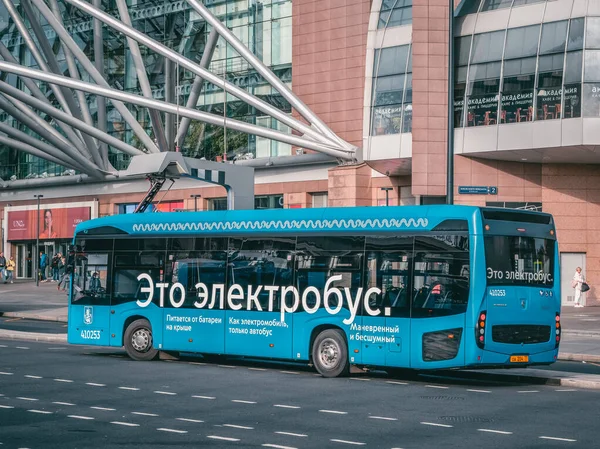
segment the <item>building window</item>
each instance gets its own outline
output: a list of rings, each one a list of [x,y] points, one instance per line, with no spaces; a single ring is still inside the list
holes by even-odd
[[[184,210],[184,201],[166,201],[168,202],[153,203],[146,208],[145,212],[175,212],[179,211]],[[119,215],[120,214],[129,214],[134,212],[139,203],[125,203],[117,205]]]
[[[406,25],[412,23],[412,0],[383,0],[381,7],[378,25],[378,28],[385,28]]]
[[[484,0],[483,3],[481,10],[482,12],[486,11],[490,11],[504,8],[508,8],[511,7],[512,3],[513,0]]]
[[[214,211],[218,211],[227,210],[227,199],[225,198],[215,198],[211,199],[208,199],[208,210]]]
[[[402,132],[410,132],[412,128],[412,62],[410,56],[410,46],[406,45],[375,50],[373,77],[373,98],[372,135],[398,134]]]
[[[515,60],[505,61],[504,68],[504,85],[502,99],[501,123],[508,123],[530,121],[533,119],[533,99],[535,76],[535,70],[536,62],[535,57]]]
[[[284,199],[282,194],[277,194],[274,195],[255,196],[255,209],[282,209],[284,206]]]
[[[320,208],[327,207],[328,205],[328,192],[321,192],[317,193],[313,193],[311,194],[312,200],[312,207],[315,208]]]

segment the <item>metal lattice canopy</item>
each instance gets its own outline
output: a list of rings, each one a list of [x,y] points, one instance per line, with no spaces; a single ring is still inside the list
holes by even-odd
[[[94,19],[94,46],[96,55],[103,53],[102,24],[125,36],[135,68],[141,96],[110,87],[103,72],[103,59],[97,57],[93,64],[64,27],[57,0],[21,0],[24,17],[19,14],[12,0],[2,0],[24,43],[39,68],[33,69],[21,66],[5,45],[0,42],[0,71],[17,75],[30,92],[24,92],[0,80],[0,108],[21,124],[38,134],[40,139],[0,122],[0,143],[30,154],[73,169],[98,180],[120,176],[108,161],[108,147],[131,156],[168,151],[181,145],[189,131],[191,121],[198,121],[312,150],[342,160],[354,160],[356,148],[341,139],[325,124],[217,18],[198,0],[184,0],[212,27],[204,51],[198,64],[133,28],[125,0],[116,0],[120,18],[116,18],[100,10],[101,0],[61,0]],[[297,119],[208,70],[214,49],[220,36],[299,113],[302,119]],[[153,99],[147,73],[139,44],[196,75],[185,106]],[[205,81],[211,83],[233,96],[292,129],[294,135],[195,109]],[[109,100],[144,147],[142,151],[108,134],[102,122],[106,122],[105,98]],[[40,14],[55,32],[61,44],[67,63],[69,76],[64,76],[39,20]],[[148,108],[155,140],[151,138],[129,110],[125,104]],[[94,123],[86,101],[86,93],[96,95],[98,100],[98,124]],[[161,113],[169,120],[176,116],[182,118],[174,136],[164,129]],[[39,87],[39,82],[47,83],[57,101],[53,105]],[[53,118],[51,124],[39,117],[39,111]],[[29,20],[30,28],[25,25],[25,17]],[[85,82],[82,78],[94,81]]]

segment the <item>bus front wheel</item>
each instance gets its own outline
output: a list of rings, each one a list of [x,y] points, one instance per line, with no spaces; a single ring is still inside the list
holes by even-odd
[[[315,368],[323,377],[337,377],[342,375],[346,376],[349,372],[348,353],[347,343],[341,330],[335,329],[328,329],[319,333],[313,344],[312,351],[312,357]]]
[[[133,360],[142,361],[146,361],[153,360],[158,355],[158,350],[153,348],[153,343],[152,332],[150,324],[146,319],[139,319],[133,322],[126,328],[124,339],[124,345],[128,354]]]

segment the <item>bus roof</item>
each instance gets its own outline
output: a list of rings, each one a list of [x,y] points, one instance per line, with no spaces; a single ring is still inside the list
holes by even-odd
[[[109,216],[80,223],[75,230],[75,235],[116,235],[120,234],[141,235],[192,234],[199,233],[217,235],[265,234],[327,232],[337,233],[368,232],[431,231],[466,231],[475,229],[481,208],[473,206],[453,205],[433,205],[427,206],[357,207],[248,210],[126,214]],[[533,212],[526,212],[533,215],[549,215]]]

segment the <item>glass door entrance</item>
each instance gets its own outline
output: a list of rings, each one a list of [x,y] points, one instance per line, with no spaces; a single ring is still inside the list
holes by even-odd
[[[17,244],[16,265],[16,279],[29,279],[33,278],[34,261],[32,257],[35,249],[35,245],[30,243],[24,244]]]

